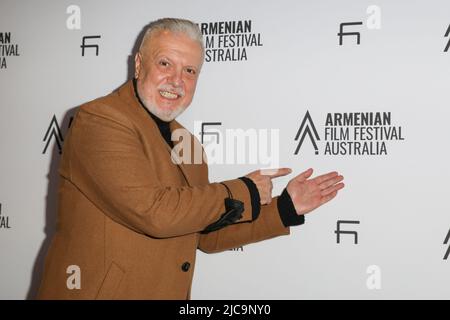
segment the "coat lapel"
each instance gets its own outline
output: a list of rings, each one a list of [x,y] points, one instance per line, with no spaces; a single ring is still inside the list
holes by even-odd
[[[178,156],[165,141],[161,135],[158,127],[154,120],[147,113],[139,102],[135,94],[132,80],[130,80],[118,89],[118,94],[120,98],[126,101],[126,103],[130,105],[130,109],[138,113],[139,120],[144,118],[145,125],[151,129],[152,134],[152,138],[157,140],[159,144],[164,146],[165,151],[168,152],[170,159],[175,158],[172,163],[176,164],[185,179],[187,184],[190,186],[197,184],[196,174],[194,166],[197,165],[186,164],[181,161]],[[182,126],[177,121],[173,120],[170,124],[171,131],[178,129],[186,129]],[[174,146],[176,145],[182,142],[174,142]]]

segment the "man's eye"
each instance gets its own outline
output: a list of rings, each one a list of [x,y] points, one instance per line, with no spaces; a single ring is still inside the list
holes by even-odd
[[[194,75],[196,74],[196,70],[191,68],[187,68],[186,70],[189,74]]]
[[[167,61],[162,60],[162,61],[159,62],[160,65],[165,67],[170,65],[169,64]]]

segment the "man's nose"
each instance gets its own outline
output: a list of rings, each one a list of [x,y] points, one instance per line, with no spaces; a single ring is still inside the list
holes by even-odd
[[[182,70],[178,70],[178,69],[172,72],[170,76],[170,82],[177,86],[181,86],[183,82],[182,75]]]

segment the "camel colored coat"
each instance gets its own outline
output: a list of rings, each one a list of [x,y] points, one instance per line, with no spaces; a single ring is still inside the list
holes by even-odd
[[[245,183],[238,179],[224,181],[231,191],[234,198],[244,202],[245,209],[242,219],[237,223],[207,234],[200,233],[208,225],[218,220],[225,211],[224,200],[229,194],[222,184],[209,182],[207,164],[175,164],[171,157],[171,149],[162,137],[156,124],[139,103],[135,95],[131,80],[116,91],[106,96],[87,103],[79,108],[66,138],[59,170],[60,176],[57,230],[46,258],[42,282],[38,295],[38,299],[189,299],[197,248],[208,253],[217,252],[289,233],[289,229],[283,226],[277,208],[277,197],[268,205],[262,206],[259,218],[253,222],[250,194]],[[171,131],[182,127],[177,121],[171,121]],[[199,141],[191,135],[191,144],[201,148]]]

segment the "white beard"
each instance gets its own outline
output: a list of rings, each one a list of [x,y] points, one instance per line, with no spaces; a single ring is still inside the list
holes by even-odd
[[[144,104],[144,105],[151,113],[159,118],[164,121],[168,122],[173,120],[183,112],[186,108],[186,106],[179,106],[176,108],[172,110],[158,108],[158,107],[152,104],[148,103],[144,100],[142,100]]]
[[[138,94],[140,99],[146,108],[154,115],[164,121],[169,122],[173,120],[184,111],[187,107],[182,105],[177,107],[177,108],[171,110],[169,109],[162,109],[148,101],[139,93],[139,88],[137,88],[137,92]]]

